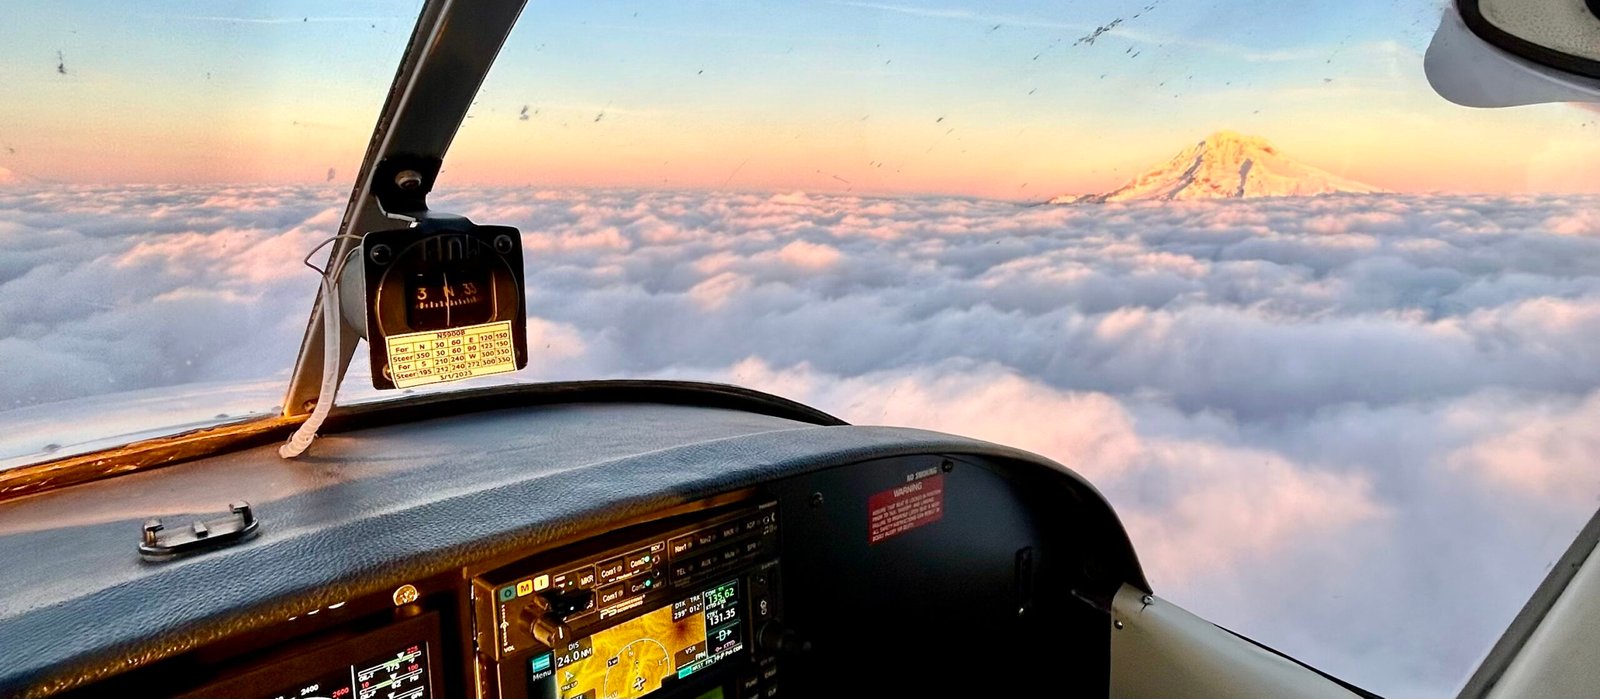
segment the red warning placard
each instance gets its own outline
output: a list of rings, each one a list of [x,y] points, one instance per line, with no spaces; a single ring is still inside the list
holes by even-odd
[[[889,538],[938,521],[943,515],[943,475],[939,474],[920,479],[876,494],[869,498],[869,543],[874,545]]]

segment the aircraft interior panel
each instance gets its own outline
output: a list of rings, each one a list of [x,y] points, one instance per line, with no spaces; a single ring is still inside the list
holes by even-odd
[[[9,560],[0,635],[30,642],[0,674],[6,694],[92,696],[143,695],[285,697],[729,697],[966,690],[1009,694],[1027,689],[1040,675],[1005,669],[1048,666],[1061,686],[1104,694],[1109,681],[1109,603],[1121,583],[1141,579],[1125,535],[1103,499],[1069,470],[1004,447],[917,430],[853,427],[747,395],[743,411],[678,388],[671,404],[587,403],[528,405],[393,425],[378,411],[324,436],[318,456],[299,463],[278,460],[269,445],[124,477],[122,505],[86,518],[76,509],[106,481],[15,501],[0,522],[0,549]],[[216,524],[230,502],[247,502],[258,530],[239,540],[165,558],[140,552],[141,529],[156,514],[163,532]],[[68,585],[32,587],[23,580],[48,559]],[[202,588],[187,583],[198,576],[218,583]]]

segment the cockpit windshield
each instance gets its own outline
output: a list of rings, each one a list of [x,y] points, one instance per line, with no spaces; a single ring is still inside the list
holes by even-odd
[[[318,282],[298,261],[312,246],[335,231],[366,143],[421,3],[372,1],[328,3],[98,2],[28,3],[8,8],[0,49],[0,364],[6,376],[0,382],[0,468],[215,423],[276,414]]]
[[[1153,581],[1185,606],[1360,685],[1394,696],[1439,696],[1459,686],[1600,496],[1600,363],[1600,122],[1594,109],[1564,104],[1481,111],[1450,104],[1430,91],[1421,66],[1442,10],[1438,2],[839,2],[793,4],[718,2],[530,3],[453,143],[429,206],[523,230],[529,368],[477,383],[637,377],[722,381],[774,392],[860,423],[908,425],[964,434],[1037,451],[1085,474],[1117,505]],[[75,3],[14,7],[0,66],[0,419],[4,466],[46,459],[63,449],[277,410],[318,283],[300,258],[334,232],[418,2],[269,4],[225,11],[210,3]],[[383,399],[359,358],[345,380],[341,402]]]

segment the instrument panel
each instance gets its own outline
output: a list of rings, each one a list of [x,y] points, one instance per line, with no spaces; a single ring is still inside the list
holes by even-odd
[[[299,654],[240,673],[183,695],[181,699],[205,699],[219,697],[237,697],[243,699],[432,699],[443,696],[440,662],[442,651],[439,614],[429,613],[401,620],[377,630],[332,643],[318,644]]]
[[[227,696],[254,699],[428,699],[460,695],[449,688],[476,683],[478,696],[505,699],[623,699],[679,697],[729,699],[779,696],[777,650],[793,640],[781,625],[779,503],[773,498],[746,498],[602,535],[478,571],[465,571],[466,580],[454,583],[443,577],[397,588],[389,598],[321,609],[290,619],[280,630],[327,627],[321,632],[291,638],[279,651],[236,665],[202,687],[179,696],[190,699]],[[450,599],[463,597],[467,609],[455,614]],[[464,643],[455,643],[449,628],[462,628]],[[455,681],[465,671],[471,682]]]
[[[939,660],[957,639],[981,643],[1008,666],[1052,669],[1048,676],[1090,694],[1103,693],[1109,666],[1108,619],[1099,602],[1126,579],[1125,539],[1097,495],[1060,470],[1012,467],[1015,462],[934,452],[845,460],[822,468],[787,468],[735,480],[722,472],[750,456],[739,439],[711,441],[730,455],[722,461],[700,446],[682,461],[653,454],[628,468],[549,469],[546,477],[463,497],[424,498],[437,512],[366,510],[385,525],[361,530],[325,528],[278,548],[261,547],[264,537],[153,571],[171,573],[170,597],[142,596],[119,617],[161,604],[163,621],[147,625],[189,646],[69,692],[74,697],[142,696],[363,699],[470,697],[478,699],[732,699],[789,696],[855,696],[1030,695],[1037,673],[970,672]],[[194,606],[256,594],[250,625],[207,636],[187,631]],[[854,428],[772,430],[773,438],[850,439]],[[255,592],[285,583],[285,571],[307,579],[293,584],[316,595],[291,598]],[[548,462],[551,446],[576,442],[543,440],[538,453],[504,468]],[[437,466],[415,473],[445,484],[470,467],[457,463],[452,474]],[[515,435],[515,412],[505,412],[506,426],[484,425],[485,434]],[[316,492],[305,501],[307,514],[327,513],[326,498]],[[267,508],[267,527],[285,518],[281,508]],[[268,554],[248,568],[224,563]],[[258,474],[258,464],[243,462],[238,477]],[[594,459],[596,441],[570,458]],[[313,560],[342,566],[337,574],[311,565]],[[589,419],[584,424],[615,425],[621,421]]]
[[[631,699],[648,696],[762,696],[762,673],[775,683],[777,658],[760,650],[757,636],[769,625],[781,623],[778,502],[770,500],[736,504],[654,526],[644,537],[556,551],[484,573],[471,581],[480,684],[500,697],[542,699]]]

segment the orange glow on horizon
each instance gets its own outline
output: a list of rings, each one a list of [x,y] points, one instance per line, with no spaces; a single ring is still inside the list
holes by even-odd
[[[472,125],[458,138],[445,168],[446,182],[567,187],[625,187],[957,195],[1016,200],[1042,199],[1065,193],[1094,193],[1116,188],[1140,172],[1159,165],[1212,130],[1207,126],[1136,134],[1097,124],[1085,129],[1036,127],[1016,136],[1016,128],[967,127],[944,133],[925,124],[849,125],[833,130],[798,124],[684,130],[669,122],[619,119],[612,125]],[[1292,159],[1399,193],[1600,192],[1600,144],[1574,136],[1572,127],[1591,114],[1566,107],[1546,107],[1547,115],[1568,124],[1496,118],[1472,121],[1431,120],[1414,131],[1385,128],[1380,114],[1333,128],[1322,125],[1287,127],[1274,124],[1247,131],[1262,135]]]

